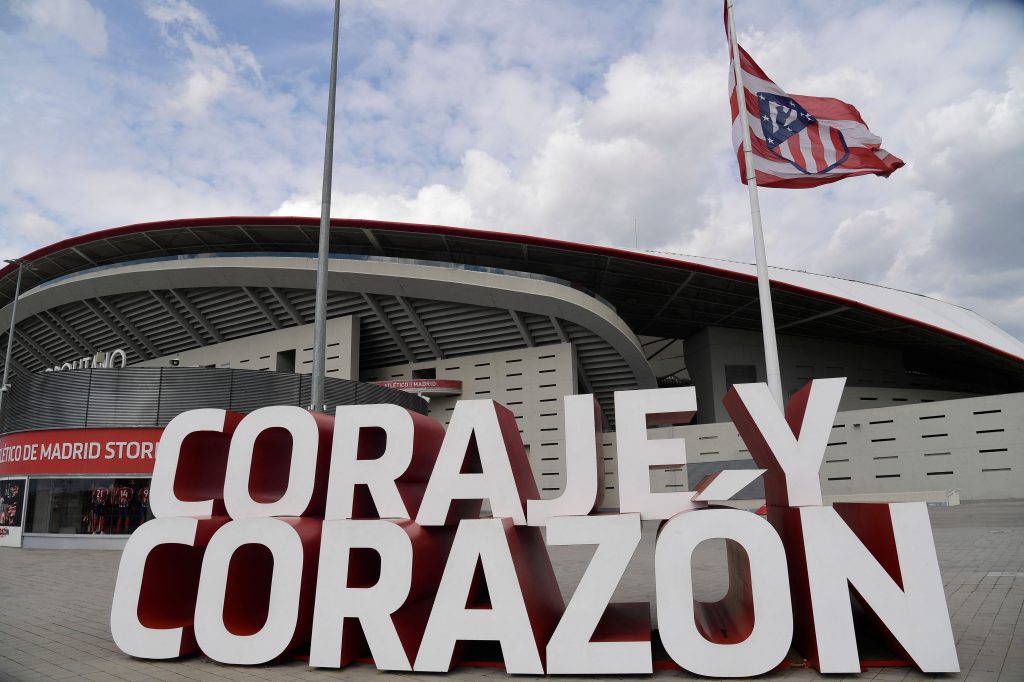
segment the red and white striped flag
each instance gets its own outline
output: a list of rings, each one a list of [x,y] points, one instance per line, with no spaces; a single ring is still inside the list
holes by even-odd
[[[737,154],[742,182],[746,182],[747,172],[743,150],[743,123],[749,126],[757,186],[785,188],[809,188],[858,175],[873,174],[885,177],[904,165],[903,161],[880,148],[881,139],[870,132],[856,108],[838,99],[792,95],[787,94],[772,81],[740,46],[739,48],[744,89],[745,116],[740,119],[734,68],[729,69],[730,101],[733,127],[732,135]]]

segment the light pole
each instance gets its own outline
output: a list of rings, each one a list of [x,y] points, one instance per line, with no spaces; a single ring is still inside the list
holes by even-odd
[[[320,225],[315,298],[314,331],[314,352],[311,382],[310,409],[321,412],[324,408],[325,378],[327,273],[329,256],[331,192],[333,161],[335,109],[340,0],[335,0],[332,49],[332,56],[322,190],[322,208]]]
[[[2,401],[8,389],[8,379],[12,353],[14,333],[18,301],[20,296],[20,286],[22,271],[27,263],[24,259],[5,259],[7,263],[18,266],[16,281],[16,288],[12,306],[10,321],[8,332],[8,341],[6,351],[2,381],[0,381],[0,407],[2,407]]]

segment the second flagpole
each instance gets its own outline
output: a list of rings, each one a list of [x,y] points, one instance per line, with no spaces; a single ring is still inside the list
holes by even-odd
[[[753,154],[747,117],[740,55],[733,14],[733,0],[726,0],[727,15],[739,119],[743,134],[743,144],[746,174],[746,180],[750,202],[754,241],[756,265],[766,371],[766,381],[771,392],[780,409],[785,408],[781,382],[781,375],[768,274]]]
[[[321,221],[320,222],[316,276],[314,318],[314,348],[309,409],[320,412],[325,412],[326,322],[327,281],[330,245],[330,223],[334,138],[337,74],[340,10],[340,0],[335,0],[329,92],[322,189]]]

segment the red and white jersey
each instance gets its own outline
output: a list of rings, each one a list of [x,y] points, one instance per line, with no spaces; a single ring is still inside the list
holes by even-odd
[[[149,487],[142,487],[138,492],[139,500],[141,505],[146,506],[148,503],[149,491]]]
[[[94,504],[105,504],[109,497],[110,491],[106,488],[96,488],[93,493],[93,500]]]
[[[133,491],[131,487],[125,486],[121,486],[116,489],[115,494],[115,499],[118,505],[123,506],[127,506],[129,503],[133,495]]]

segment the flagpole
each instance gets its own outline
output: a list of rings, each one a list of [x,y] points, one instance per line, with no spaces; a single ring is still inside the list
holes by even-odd
[[[22,272],[27,263],[24,259],[7,259],[6,262],[17,266],[16,287],[12,305],[3,373],[0,382],[0,407],[8,389],[8,379],[11,362],[18,301],[20,296],[20,287],[22,276]]]
[[[330,222],[336,90],[339,30],[340,0],[335,0],[329,96],[323,174],[321,218],[320,222],[315,297],[314,328],[314,350],[311,383],[310,410],[321,411],[325,410],[325,385],[326,315],[327,283],[330,237]]]
[[[743,84],[741,61],[733,14],[733,0],[726,0],[727,15],[737,100],[738,114],[743,134],[743,144],[747,183],[751,209],[759,297],[766,370],[766,379],[769,389],[780,408],[784,408],[780,369],[762,226],[753,155],[749,127],[746,116],[745,91]]]

